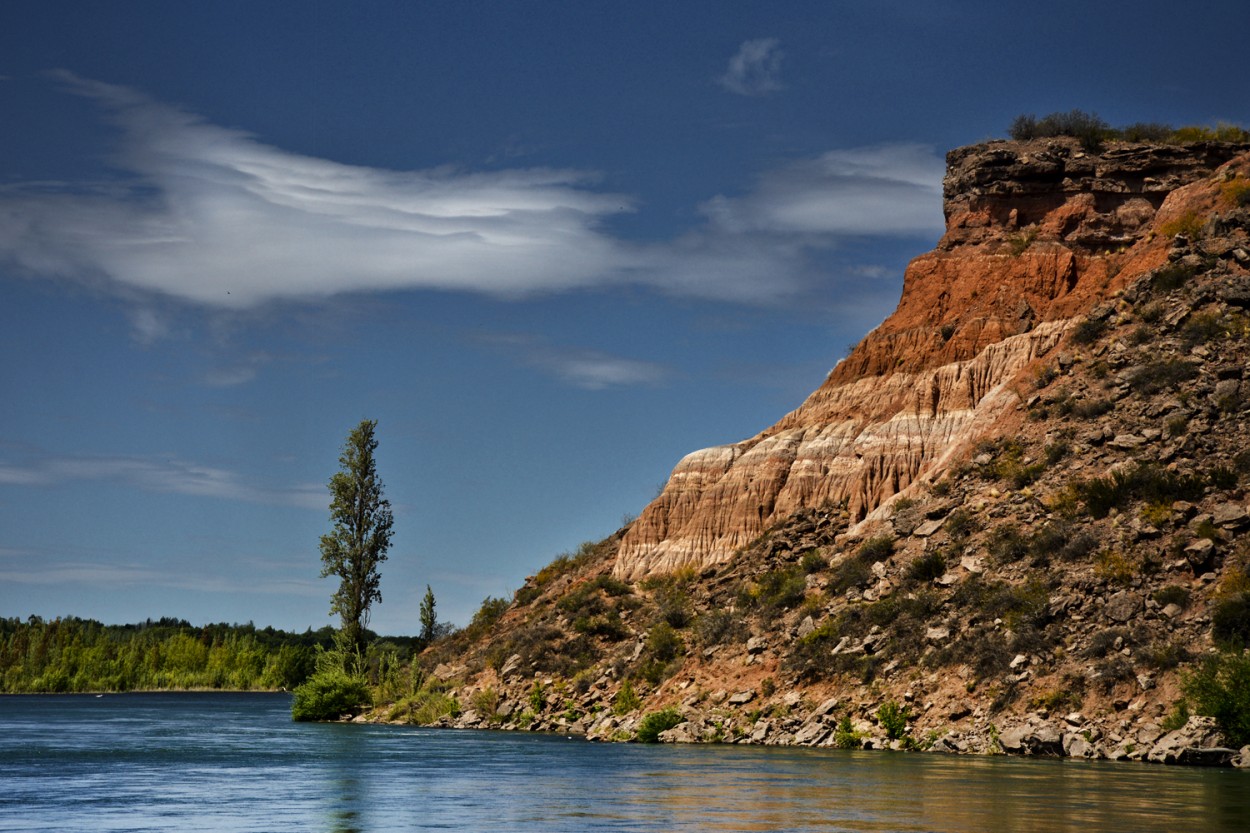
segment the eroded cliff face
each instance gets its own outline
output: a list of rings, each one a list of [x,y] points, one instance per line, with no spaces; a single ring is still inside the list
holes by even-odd
[[[721,562],[776,523],[802,509],[843,502],[858,522],[914,483],[940,479],[954,455],[1016,409],[1030,370],[1059,344],[1070,322],[1166,259],[1170,236],[1156,234],[1159,225],[1179,219],[1203,195],[1185,195],[1185,188],[1249,147],[1215,143],[1179,147],[1114,143],[1097,154],[1084,151],[1074,139],[1050,139],[1024,143],[994,142],[951,151],[944,185],[947,231],[935,250],[913,260],[906,271],[902,296],[896,311],[864,339],[801,406],[772,427],[745,441],[694,452],[678,463],[665,488],[624,535],[615,567],[615,575],[633,579]]]

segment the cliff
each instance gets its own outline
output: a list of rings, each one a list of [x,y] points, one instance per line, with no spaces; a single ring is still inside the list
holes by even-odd
[[[943,202],[948,229],[935,250],[910,262],[897,310],[853,349],[806,402],[775,425],[743,442],[693,452],[678,463],[661,494],[645,509],[623,538],[615,575],[628,579],[721,563],[774,524],[801,509],[844,503],[857,523],[912,485],[940,480],[959,451],[1020,404],[1011,382],[1055,347],[1073,319],[1164,261],[1169,241],[1154,232],[1156,224],[1194,209],[1179,192],[1248,148],[1221,142],[1178,146],[1112,143],[1098,153],[1085,152],[1075,139],[1058,138],[1021,143],[1001,141],[957,149],[948,153]]]
[[[937,249],[912,261],[898,310],[864,339],[800,407],[754,439],[689,455],[641,518],[609,538],[558,558],[526,581],[510,603],[490,599],[465,631],[428,649],[420,661],[430,674],[422,690],[374,713],[373,719],[565,732],[618,741],[659,733],[660,740],[936,750],[1250,766],[1250,696],[1238,682],[1250,674],[1250,166],[1250,145],[1108,146],[1101,154],[1086,154],[1072,141],[996,142],[952,152],[946,186],[947,231]],[[461,712],[440,717],[427,711],[431,702]]]

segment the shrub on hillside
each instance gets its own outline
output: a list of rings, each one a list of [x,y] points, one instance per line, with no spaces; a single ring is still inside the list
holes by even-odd
[[[1168,585],[1156,591],[1152,596],[1153,600],[1161,607],[1165,607],[1170,604],[1174,604],[1179,607],[1184,608],[1188,606],[1190,601],[1190,593],[1189,589],[1178,585]]]
[[[1183,679],[1182,688],[1198,713],[1213,717],[1225,737],[1226,744],[1235,748],[1250,744],[1250,653],[1242,651],[1229,651],[1207,657],[1194,672]]]
[[[1106,517],[1113,508],[1121,508],[1131,501],[1155,502],[1181,500],[1196,500],[1202,497],[1204,490],[1204,481],[1199,476],[1184,474],[1149,463],[1140,463],[1129,469],[1117,471],[1106,477],[1096,477],[1074,483],[1072,487],[1078,499],[1084,502],[1087,513],[1097,519]]]
[[[371,693],[365,680],[361,677],[351,676],[340,670],[321,670],[303,684],[295,689],[292,704],[292,719],[296,721],[322,721],[335,720],[345,715],[354,715],[371,702]]]
[[[908,709],[891,700],[882,704],[877,711],[877,720],[889,740],[898,740],[904,738],[907,733],[907,724],[911,716]]]
[[[1195,211],[1188,211],[1178,217],[1160,224],[1159,233],[1166,237],[1183,236],[1192,241],[1201,238],[1205,222],[1204,218]]]
[[[1107,331],[1107,324],[1105,319],[1087,317],[1077,324],[1072,331],[1072,341],[1078,344],[1087,345],[1096,341]]]
[[[676,708],[670,707],[660,711],[648,713],[639,724],[636,737],[639,742],[648,743],[657,743],[661,733],[682,723],[684,719]]]
[[[748,629],[740,616],[727,610],[713,609],[696,618],[693,628],[699,644],[706,648],[722,644],[744,641],[748,634]]]
[[[1018,561],[1029,553],[1029,542],[1015,523],[1005,523],[994,528],[989,535],[987,542],[987,548],[994,561],[1001,566]]]
[[[802,603],[806,594],[806,573],[801,565],[792,565],[764,573],[752,584],[741,589],[738,595],[738,603],[745,608],[755,608],[767,613],[790,609]]]
[[[1234,207],[1241,207],[1250,206],[1250,180],[1238,177],[1225,183],[1221,188],[1221,194],[1228,204]]]
[[[1219,601],[1212,612],[1212,638],[1219,645],[1230,650],[1241,650],[1250,647],[1250,592],[1237,592],[1229,595]]]
[[[1165,265],[1154,272],[1151,277],[1151,288],[1156,291],[1163,292],[1169,292],[1179,289],[1189,282],[1195,275],[1196,271],[1193,267],[1184,265],[1178,262]]]
[[[872,537],[863,542],[857,551],[856,556],[859,560],[869,564],[887,559],[893,554],[894,546],[894,540],[892,536],[883,534]]]
[[[827,588],[833,594],[843,593],[852,588],[862,587],[870,581],[872,575],[869,565],[859,558],[854,556],[849,556],[844,558],[834,566]]]
[[[1197,366],[1191,362],[1175,359],[1160,359],[1137,368],[1129,375],[1128,383],[1135,392],[1145,395],[1150,395],[1166,390],[1172,389],[1184,382],[1195,378],[1198,374]]]
[[[935,550],[921,555],[912,561],[908,568],[907,575],[911,580],[919,582],[930,582],[939,578],[946,572],[946,561],[943,551]]]

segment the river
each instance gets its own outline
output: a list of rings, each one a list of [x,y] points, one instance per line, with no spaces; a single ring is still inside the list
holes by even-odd
[[[426,830],[493,831],[935,831],[958,833],[1081,831],[1239,831],[1250,829],[1250,772],[1188,769],[1140,764],[728,746],[675,747],[593,743],[558,736],[380,726],[295,724],[290,721],[288,696],[258,694],[134,694],[0,697],[0,831],[288,831],[337,833]]]

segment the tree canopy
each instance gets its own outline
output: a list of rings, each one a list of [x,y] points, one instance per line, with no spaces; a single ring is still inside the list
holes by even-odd
[[[337,576],[341,583],[332,596],[330,612],[339,614],[341,621],[340,637],[349,662],[359,662],[366,649],[366,632],[371,604],[381,601],[379,565],[386,560],[392,534],[393,518],[389,502],[383,495],[383,485],[376,468],[376,420],[364,420],[348,434],[339,459],[341,469],[329,480],[331,532],[321,537],[322,577]]]

